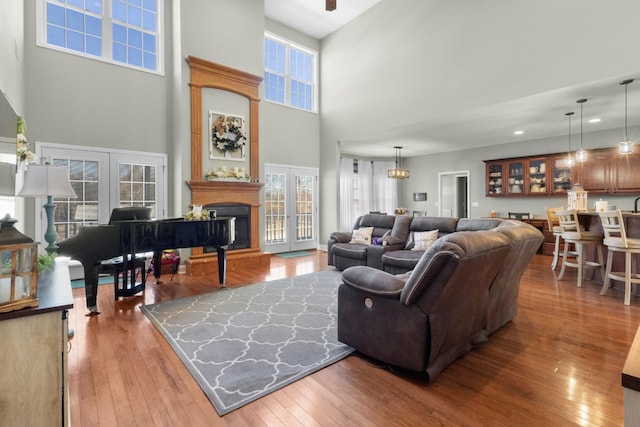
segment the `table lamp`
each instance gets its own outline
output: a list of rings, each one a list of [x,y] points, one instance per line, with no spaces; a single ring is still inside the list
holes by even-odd
[[[46,250],[48,254],[56,253],[58,248],[55,243],[57,239],[57,233],[53,224],[55,207],[53,201],[53,197],[77,197],[69,181],[67,167],[63,166],[56,166],[49,164],[42,165],[29,165],[25,173],[23,185],[17,196],[26,197],[47,197],[47,203],[43,205],[47,218],[47,229],[44,235],[45,240],[48,244]]]

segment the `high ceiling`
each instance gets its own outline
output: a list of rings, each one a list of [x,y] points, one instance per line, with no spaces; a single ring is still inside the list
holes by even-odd
[[[568,121],[563,114],[569,111],[574,111],[572,130],[579,129],[580,107],[576,101],[585,97],[583,129],[584,133],[625,127],[625,104],[624,87],[619,84],[623,79],[637,79],[627,86],[628,92],[627,122],[629,127],[640,125],[640,71],[635,75],[617,76],[577,86],[568,87],[495,105],[489,105],[473,111],[465,111],[460,114],[433,118],[370,135],[362,134],[356,139],[342,141],[341,150],[352,154],[374,157],[390,157],[389,142],[393,138],[394,144],[403,146],[402,156],[413,156],[528,140],[542,139],[568,134]],[[322,39],[377,4],[381,0],[337,0],[337,10],[330,12],[325,11],[325,0],[265,0],[265,15],[270,18],[318,39]],[[588,123],[592,118],[600,118],[598,123]],[[518,130],[524,131],[522,135],[513,135]],[[640,137],[630,133],[629,137]],[[620,139],[624,136],[621,130]]]
[[[336,10],[329,12],[325,10],[325,0],[265,0],[265,15],[271,19],[284,24],[301,32],[320,40],[355,18],[379,2],[381,0],[337,0],[337,6]]]

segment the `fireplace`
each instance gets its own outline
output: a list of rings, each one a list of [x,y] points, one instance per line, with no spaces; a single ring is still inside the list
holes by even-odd
[[[250,215],[252,206],[244,204],[207,204],[202,208],[210,211],[212,215],[214,210],[217,217],[235,217],[235,239],[233,244],[228,247],[229,251],[233,250],[249,248],[251,247],[251,219]],[[216,252],[216,248],[212,247],[203,247],[203,253],[207,253]]]

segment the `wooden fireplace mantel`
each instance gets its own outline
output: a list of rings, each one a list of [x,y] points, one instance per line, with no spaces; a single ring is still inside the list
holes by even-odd
[[[259,87],[263,77],[254,75],[189,55],[186,60],[189,65],[191,73],[189,85],[191,89],[191,180],[187,181],[192,193],[191,199],[193,204],[207,205],[212,204],[242,204],[250,206],[250,248],[231,251],[227,257],[229,270],[233,272],[234,264],[241,265],[243,261],[254,266],[269,263],[270,255],[261,252],[259,239],[260,233],[259,224],[260,192],[264,184],[256,182],[259,175]],[[213,88],[234,93],[247,98],[249,102],[249,173],[254,182],[207,181],[203,179],[204,174],[202,158],[203,131],[202,114],[202,88]],[[191,257],[186,263],[187,273],[194,275],[209,274],[216,263],[209,261],[217,255],[203,252],[202,248],[194,248]]]
[[[232,203],[243,204],[258,207],[260,206],[260,197],[259,193],[264,184],[251,182],[205,181],[190,180],[186,182],[192,190],[192,204],[202,204],[200,205]]]

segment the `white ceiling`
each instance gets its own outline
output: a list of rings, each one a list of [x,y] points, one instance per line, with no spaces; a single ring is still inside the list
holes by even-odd
[[[337,6],[336,10],[329,12],[325,10],[325,0],[265,0],[265,16],[317,39],[321,39],[355,18],[379,2],[381,0],[337,0]]]
[[[495,105],[489,105],[473,111],[462,111],[456,115],[433,118],[369,135],[360,134],[357,139],[341,140],[341,151],[371,157],[390,157],[389,141],[394,140],[393,145],[403,146],[402,156],[421,155],[528,140],[543,139],[567,134],[569,126],[565,113],[569,111],[575,112],[572,122],[573,141],[578,142],[579,138],[574,133],[580,129],[580,106],[575,101],[584,98],[588,100],[583,106],[584,116],[583,127],[584,133],[625,127],[625,106],[624,87],[619,84],[622,80],[632,78],[637,80],[628,85],[627,123],[629,127],[640,125],[640,71],[634,75],[617,76],[577,86],[569,87]],[[337,10],[330,12],[325,11],[325,0],[265,0],[265,16],[317,39],[323,38],[377,4],[381,0],[337,0]],[[587,121],[595,117],[600,118],[601,122],[592,124]],[[513,134],[517,129],[525,132],[520,137]],[[621,130],[620,139],[624,136]]]

